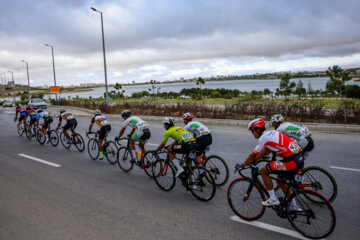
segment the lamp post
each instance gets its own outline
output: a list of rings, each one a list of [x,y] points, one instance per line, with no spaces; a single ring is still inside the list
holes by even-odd
[[[28,98],[30,101],[31,97],[30,86],[29,77],[28,62],[24,60],[20,60],[25,63],[26,63],[27,72],[28,86]]]
[[[101,20],[102,34],[103,51],[104,66],[105,78],[105,84],[106,94],[105,92],[106,98],[106,104],[109,105],[108,87],[107,80],[107,76],[106,63],[105,46],[104,33],[103,20],[103,16],[102,12],[92,7],[91,8],[92,10],[96,12],[99,12],[101,16]]]
[[[53,45],[45,44],[43,45],[51,47],[52,55],[53,68],[54,82],[55,87],[56,85],[56,78],[55,69],[54,56]],[[58,102],[57,92],[56,94],[55,92],[56,98],[56,102]]]
[[[14,84],[14,88],[13,86],[14,92],[14,105],[16,105],[16,96],[15,87],[15,83],[13,75],[13,72],[11,71],[7,71],[10,72],[12,75],[12,81]]]

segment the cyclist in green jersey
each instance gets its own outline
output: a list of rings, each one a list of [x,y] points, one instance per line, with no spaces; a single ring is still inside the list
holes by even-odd
[[[161,143],[156,150],[157,152],[164,148],[169,138],[173,138],[175,141],[168,146],[167,149],[168,154],[173,163],[177,170],[175,177],[178,177],[184,170],[180,165],[178,161],[175,156],[176,153],[181,153],[188,154],[195,149],[195,144],[194,139],[189,132],[182,128],[174,125],[174,118],[170,117],[165,117],[163,121],[164,127],[166,131],[165,131],[163,139]]]

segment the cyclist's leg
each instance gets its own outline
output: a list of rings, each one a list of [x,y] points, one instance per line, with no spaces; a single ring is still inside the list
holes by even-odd
[[[212,138],[211,134],[207,134],[207,135],[202,136],[196,139],[195,149],[196,151],[196,165],[201,165],[202,161],[201,157],[205,151],[207,147],[211,145],[212,143]]]
[[[175,175],[175,177],[178,177],[184,170],[182,166],[181,167],[175,155],[176,152],[180,153],[181,152],[181,148],[179,148],[175,149],[174,146],[176,145],[172,145],[167,148],[167,152],[169,156],[170,159],[174,165],[177,171]]]

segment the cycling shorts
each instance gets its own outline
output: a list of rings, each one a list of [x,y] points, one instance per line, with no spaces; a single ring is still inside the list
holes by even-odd
[[[149,129],[145,129],[143,130],[139,130],[135,131],[133,135],[132,134],[132,139],[135,141],[139,141],[145,143],[146,140],[150,139],[151,135],[150,131]]]
[[[25,119],[26,113],[25,112],[21,112],[19,116],[18,122],[19,120],[19,122]]]
[[[37,117],[35,116],[31,117],[30,118],[29,124],[30,126],[34,125],[37,120]]]
[[[106,125],[102,127],[101,128],[99,132],[99,139],[104,139],[106,135],[106,133],[111,131],[111,127],[110,125]]]
[[[192,151],[195,150],[195,145],[194,141],[188,141],[190,142],[183,143],[180,145],[173,145],[172,147],[172,151],[175,153],[179,153],[188,154]]]
[[[195,147],[197,157],[198,156],[202,155],[207,147],[208,146],[212,144],[212,136],[210,132],[209,134],[203,135],[198,138],[196,138],[196,142]]]
[[[314,147],[314,142],[312,138],[310,137],[305,138],[307,139],[308,143],[304,149],[303,148],[303,153],[312,151]]]
[[[70,121],[69,119],[63,128],[66,132],[67,130],[71,129],[71,131],[74,131],[77,126],[77,120],[75,119],[70,119]]]
[[[51,117],[44,118],[44,128],[48,128],[48,127],[53,121],[53,117],[49,116]]]
[[[272,161],[265,166],[269,173],[272,174],[277,174],[285,178],[289,179],[293,177],[298,171],[298,170],[302,168],[304,164],[303,158],[301,153],[283,159],[282,161],[276,160],[277,161]]]

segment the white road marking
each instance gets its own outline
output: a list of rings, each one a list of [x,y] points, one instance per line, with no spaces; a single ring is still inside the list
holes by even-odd
[[[19,156],[33,160],[39,162],[55,167],[60,167],[61,165],[54,163],[50,162],[34,157],[24,154],[18,154]]]
[[[156,146],[160,145],[159,144],[147,143],[147,145]]]
[[[247,221],[243,220],[237,216],[233,216],[229,219],[242,223],[243,223],[257,227],[267,230],[280,233],[286,235],[296,238],[301,239],[307,239],[299,233],[295,231],[290,230],[276,226],[265,223],[260,222],[256,221]]]
[[[353,171],[360,172],[360,169],[348,168],[339,167],[333,166],[329,166],[329,168],[337,169],[344,170]]]

